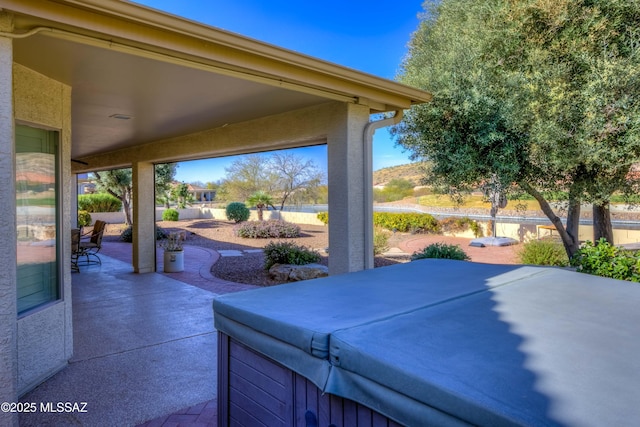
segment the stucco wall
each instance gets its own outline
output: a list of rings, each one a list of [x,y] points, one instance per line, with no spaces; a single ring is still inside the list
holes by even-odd
[[[63,228],[57,231],[62,234],[62,250],[63,258],[60,262],[64,269],[62,280],[62,299],[22,317],[17,321],[17,385],[19,394],[23,394],[33,387],[65,366],[73,351],[70,262],[68,256],[70,252],[70,189],[73,185],[70,169],[71,125],[71,88],[18,64],[14,64],[13,71],[14,104],[16,122],[24,125],[59,131],[60,155],[61,162],[60,191],[63,213]]]
[[[0,199],[4,202],[0,203],[0,232],[3,237],[0,241],[0,250],[3,254],[0,260],[0,402],[8,402],[15,401],[17,393],[17,377],[16,322],[16,226],[14,148],[14,134],[12,88],[12,44],[10,40],[0,37],[0,183]],[[16,414],[0,412],[0,425],[6,426],[17,425],[18,420]],[[5,15],[0,14],[0,30],[6,31],[11,29],[10,22]]]
[[[277,219],[281,219],[288,222],[299,224],[320,225],[325,225],[321,221],[317,219],[317,214],[313,213],[282,211],[269,210],[264,212],[264,220]],[[195,208],[178,209],[180,220],[199,219],[211,219],[226,220],[226,213],[225,209],[201,207]],[[92,221],[99,219],[105,221],[110,224],[124,224],[124,213],[120,212],[112,212],[110,213],[91,213]],[[156,210],[156,221],[162,220],[163,207]],[[257,211],[252,210],[250,216],[250,220],[258,220]]]
[[[317,219],[317,214],[315,213],[281,211],[267,210],[263,212],[264,216],[263,215],[264,220],[280,219],[292,223],[297,224],[320,225],[325,225],[321,221]],[[201,218],[210,218],[226,220],[226,213],[225,209],[205,208],[204,207],[199,209]],[[257,211],[252,209],[249,220],[258,220]]]

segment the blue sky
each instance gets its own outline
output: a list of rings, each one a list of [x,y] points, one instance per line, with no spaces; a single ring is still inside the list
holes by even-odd
[[[377,0],[335,0],[313,1],[263,0],[135,0],[141,4],[199,22],[233,32],[384,78],[394,79],[407,48],[412,33],[417,29],[422,0],[404,0],[392,2]],[[201,181],[216,181],[225,175],[224,168],[234,159],[229,157],[180,163],[175,179],[186,182]],[[388,132],[384,129],[376,132],[374,139],[374,170],[410,162],[408,155],[395,145]],[[326,170],[326,146],[309,148],[296,152],[303,156],[312,158],[320,167]]]

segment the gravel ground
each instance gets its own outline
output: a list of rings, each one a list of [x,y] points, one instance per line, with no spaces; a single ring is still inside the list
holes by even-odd
[[[175,222],[160,221],[156,224],[168,232],[186,231],[186,244],[205,247],[216,250],[248,250],[262,248],[271,241],[276,239],[252,239],[237,237],[234,232],[235,223],[227,221],[210,219],[201,219],[197,220],[183,220]],[[264,267],[264,255],[260,252],[255,253],[246,253],[238,257],[221,257],[214,265],[211,270],[213,275],[222,279],[241,283],[266,286],[282,283],[271,279]],[[301,225],[301,237],[285,240],[317,250],[321,253],[321,264],[327,265],[328,259],[324,251],[328,246],[328,230],[326,226]],[[408,261],[408,256],[396,256],[392,257],[375,257],[375,266],[380,267]],[[105,233],[104,240],[117,241],[124,225],[110,224]],[[390,246],[397,246],[398,236],[394,236],[390,241]]]
[[[187,234],[186,243],[216,250],[234,249],[243,250],[263,248],[272,239],[249,239],[237,237],[234,233],[234,222],[210,219],[198,219],[173,222],[159,221],[157,225],[169,232],[185,231]],[[460,245],[474,262],[513,264],[519,263],[517,253],[521,245],[505,248],[473,248],[468,246],[468,239],[443,236],[425,235],[414,235],[407,233],[397,233],[390,237],[388,244],[389,248],[402,248],[407,254],[420,249],[434,242],[441,242]],[[264,286],[268,286],[280,283],[270,279],[268,272],[264,270],[264,255],[260,253],[247,253],[239,257],[221,257],[211,269],[213,275],[222,279],[236,282]],[[301,225],[301,237],[289,240],[312,249],[320,250],[322,257],[320,263],[326,265],[328,260],[324,249],[328,247],[328,228],[324,226]],[[403,256],[383,257],[375,257],[375,266],[380,267],[409,261],[409,255]],[[105,233],[105,240],[119,240],[119,236],[124,226],[116,224],[109,224]],[[613,219],[638,220],[639,215],[638,211],[618,211],[611,214]],[[514,212],[500,211],[500,215],[512,215],[516,217],[542,216],[540,211]],[[460,209],[446,209],[433,209],[444,214],[454,211],[460,214]],[[585,209],[582,216],[590,216],[590,210]],[[486,214],[486,210],[478,210],[478,213]],[[474,210],[465,210],[469,215]]]

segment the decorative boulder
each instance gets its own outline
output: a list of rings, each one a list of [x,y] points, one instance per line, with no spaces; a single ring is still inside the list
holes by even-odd
[[[274,280],[285,282],[292,281],[301,281],[322,277],[326,277],[330,274],[326,266],[319,264],[293,265],[286,264],[274,264],[269,270],[270,277]]]

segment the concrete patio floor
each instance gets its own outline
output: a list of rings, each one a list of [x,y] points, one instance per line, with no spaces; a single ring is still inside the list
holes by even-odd
[[[113,246],[107,244],[101,253],[102,265],[82,267],[81,272],[73,274],[73,316],[74,354],[67,367],[24,396],[21,402],[57,402],[86,403],[86,412],[66,413],[26,413],[20,415],[20,426],[178,426],[215,425],[216,371],[216,332],[213,326],[212,299],[216,294],[248,289],[253,286],[233,284],[207,275],[208,268],[201,268],[205,263],[210,267],[216,257],[216,252],[194,247],[185,247],[185,273],[164,274],[158,273],[134,274],[126,253],[131,245]]]

